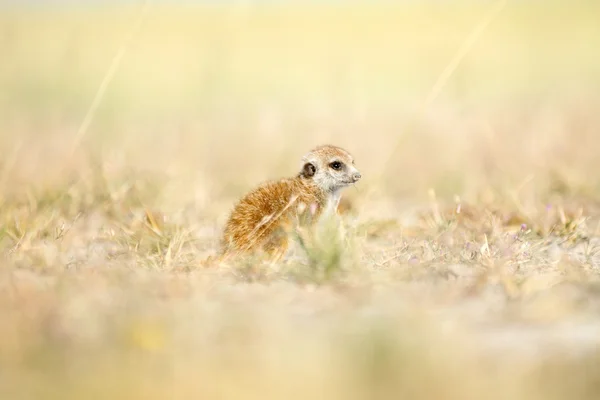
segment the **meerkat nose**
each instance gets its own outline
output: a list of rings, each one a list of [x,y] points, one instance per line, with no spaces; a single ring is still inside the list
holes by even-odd
[[[361,179],[361,174],[359,172],[355,172],[352,176],[354,182],[356,182]]]

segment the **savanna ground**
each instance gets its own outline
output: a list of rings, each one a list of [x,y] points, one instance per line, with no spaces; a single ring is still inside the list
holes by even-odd
[[[0,14],[0,398],[5,399],[70,399],[89,398],[156,399],[225,398],[596,399],[600,394],[600,177],[600,94],[600,5],[596,2],[509,2],[482,31],[468,40],[491,6],[483,2],[414,3],[378,5],[150,6],[138,30],[139,5],[89,8],[5,7]],[[344,214],[345,240],[308,248],[297,245],[280,265],[251,262],[207,267],[202,260],[215,253],[221,227],[235,199],[260,181],[296,174],[302,153],[322,142],[340,145],[353,153],[364,178],[345,192],[351,208]],[[116,56],[117,67],[85,126],[85,116]],[[462,47],[469,50],[454,69],[451,63]]]

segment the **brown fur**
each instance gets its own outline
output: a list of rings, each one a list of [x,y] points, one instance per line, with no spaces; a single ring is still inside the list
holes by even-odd
[[[360,179],[360,175],[353,165],[353,160],[350,154],[341,148],[333,146],[319,146],[304,156],[301,171],[297,176],[264,183],[243,197],[235,206],[226,224],[223,235],[221,252],[223,256],[234,254],[251,253],[262,250],[275,259],[284,255],[287,249],[289,231],[296,225],[311,225],[322,213],[325,208],[331,205],[336,210],[337,204],[329,203],[339,201],[339,191],[344,187]],[[330,164],[338,160],[344,166],[338,172]]]

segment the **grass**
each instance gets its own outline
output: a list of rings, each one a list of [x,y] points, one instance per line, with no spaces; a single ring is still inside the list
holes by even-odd
[[[139,14],[137,5],[88,9],[9,9],[0,15],[0,252],[0,397],[9,399],[134,398],[233,398],[594,399],[598,397],[600,279],[600,187],[597,152],[600,75],[598,4],[581,1],[575,5],[558,2],[507,5],[470,47],[433,101],[427,101],[436,81],[489,8],[480,4],[295,5],[252,7],[152,5],[138,33],[133,36],[85,131],[80,129],[100,84]],[[323,231],[319,241],[296,241],[288,258],[274,265],[254,260],[214,266],[204,262],[216,252],[220,232],[234,200],[260,181],[295,174],[303,152],[326,141],[351,150],[364,179],[344,193],[347,202],[340,228]],[[425,101],[428,107],[420,114],[413,112]]]

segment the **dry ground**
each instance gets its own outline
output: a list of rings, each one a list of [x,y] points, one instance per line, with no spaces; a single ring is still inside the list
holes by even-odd
[[[4,9],[0,14],[0,294],[0,398],[5,399],[66,399],[91,398],[154,399],[225,398],[596,399],[600,394],[600,186],[598,157],[600,130],[600,7],[594,1],[509,4],[478,38],[435,100],[417,112],[436,81],[488,7],[470,3],[385,5],[152,7],[128,45],[87,131],[77,133],[101,81],[140,12],[138,5],[91,9]],[[297,246],[280,266],[251,262],[207,268],[201,262],[215,252],[219,232],[234,199],[260,181],[296,173],[300,156],[316,143],[338,144],[353,152],[364,179],[346,192],[351,208],[344,216],[346,241],[307,249]]]

